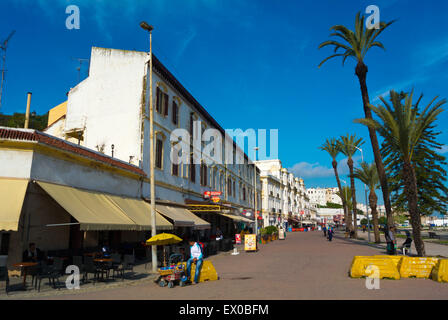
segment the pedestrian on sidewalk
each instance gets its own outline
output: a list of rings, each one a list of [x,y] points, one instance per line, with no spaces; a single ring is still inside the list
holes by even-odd
[[[323,229],[324,237],[328,236],[327,235],[327,229],[325,225],[324,225],[322,229]]]
[[[328,229],[328,239],[331,243],[332,240],[333,234],[333,229],[334,228],[330,227]]]
[[[394,233],[396,229],[393,225],[389,228],[386,226],[384,230],[387,246],[387,254],[390,255],[396,255],[395,246],[396,241]]]

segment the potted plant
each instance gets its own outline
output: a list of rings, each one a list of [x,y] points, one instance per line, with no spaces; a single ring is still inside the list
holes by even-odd
[[[269,240],[269,236],[268,236],[266,228],[262,228],[260,229],[262,244],[266,244]]]

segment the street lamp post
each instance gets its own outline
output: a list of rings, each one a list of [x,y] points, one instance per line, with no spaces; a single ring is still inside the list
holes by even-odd
[[[368,229],[367,227],[368,237],[368,242],[371,242],[370,229],[370,222],[368,210],[367,193],[366,183],[365,185],[364,183],[365,199],[366,211],[367,221]],[[362,162],[364,162],[363,155],[363,150],[360,148],[356,146],[354,147],[359,150],[361,152]]]
[[[256,171],[256,166],[255,162],[257,158],[257,150],[260,148],[256,147],[254,149],[254,193],[255,197],[254,206],[255,227],[255,231],[257,243],[258,243],[258,225],[257,206],[257,196]]]
[[[151,235],[155,237],[156,233],[155,191],[154,159],[155,158],[154,149],[154,123],[153,100],[152,77],[152,34],[153,26],[152,26],[145,22],[140,23],[141,28],[149,32],[149,92],[150,134],[150,185],[151,227]],[[157,272],[158,263],[157,260],[157,248],[154,244],[152,247],[152,270],[154,273]]]

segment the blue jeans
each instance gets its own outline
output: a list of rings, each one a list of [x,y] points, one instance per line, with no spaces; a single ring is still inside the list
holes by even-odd
[[[199,277],[203,262],[203,259],[198,259],[196,263],[195,275],[194,280],[195,283],[199,283],[198,282]],[[191,271],[191,266],[193,262],[193,258],[190,258],[187,262],[187,268],[186,272],[187,274],[187,278],[190,279]]]

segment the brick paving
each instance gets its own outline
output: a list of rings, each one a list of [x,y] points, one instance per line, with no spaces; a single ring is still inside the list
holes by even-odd
[[[299,233],[288,233],[286,241],[278,240],[261,246],[259,252],[253,253],[242,252],[234,257],[228,253],[210,258],[218,272],[220,280],[184,287],[162,288],[149,280],[142,280],[127,286],[90,291],[86,290],[74,293],[67,290],[60,290],[59,294],[41,296],[37,294],[26,298],[59,299],[86,299],[90,300],[105,299],[161,299],[165,300],[176,299],[262,299],[369,299],[448,299],[448,283],[440,283],[427,279],[380,280],[380,290],[368,290],[365,286],[365,279],[352,279],[348,277],[348,271],[354,255],[366,255],[383,254],[385,250],[336,237],[329,243],[319,231]]]

